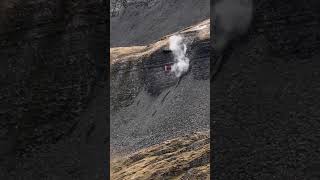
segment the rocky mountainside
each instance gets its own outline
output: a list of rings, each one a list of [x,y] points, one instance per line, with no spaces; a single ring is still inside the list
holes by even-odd
[[[192,39],[192,41],[188,46],[187,54],[190,59],[190,68],[188,73],[179,79],[172,73],[164,71],[165,64],[173,61],[173,57],[172,53],[166,51],[169,44],[168,40],[169,36],[163,38],[154,44],[151,44],[145,47],[121,48],[112,48],[111,51],[112,62],[111,71],[111,148],[119,152],[122,148],[134,150],[154,144],[176,135],[209,128],[209,76],[210,48],[209,33],[210,21],[208,20],[198,24],[176,33],[183,35],[186,38]]]
[[[157,40],[166,35],[180,30],[209,18],[210,14],[210,0],[204,0],[198,1],[194,0],[115,0],[111,1],[110,0],[111,6],[113,1],[119,2],[117,8],[111,8],[110,22],[110,33],[112,36],[110,43],[111,47],[145,45],[152,43]]]
[[[163,178],[176,179],[188,179],[193,178],[204,179],[208,178],[209,170],[208,156],[209,148],[207,143],[201,144],[201,142],[207,142],[209,125],[209,75],[210,53],[210,22],[208,18],[210,13],[210,1],[178,0],[135,0],[131,1],[120,1],[115,11],[111,11],[111,45],[110,94],[111,128],[110,147],[112,163],[111,168],[113,179],[130,179],[134,178],[147,179],[159,179]],[[174,35],[181,35],[187,42],[187,56],[190,60],[190,66],[188,72],[179,78],[166,69],[174,63],[174,56],[170,48],[170,38]],[[193,132],[205,132],[205,138],[197,139],[198,135],[191,135]]]
[[[112,159],[116,159],[124,154],[128,154],[134,153],[140,150],[145,151],[149,151],[149,147],[153,145],[158,146],[157,150],[161,151],[167,149],[160,145],[166,140],[200,131],[207,131],[209,128],[209,85],[210,43],[210,21],[206,20],[198,24],[193,25],[175,33],[182,36],[189,41],[187,48],[187,55],[190,59],[190,67],[188,72],[183,76],[179,78],[174,75],[174,73],[165,71],[166,64],[174,63],[174,58],[172,53],[169,49],[169,39],[173,34],[166,35],[154,43],[144,46],[121,47],[111,48],[111,80],[110,84],[111,90],[111,151]],[[189,162],[193,157],[187,158],[187,162],[180,164],[187,167],[174,171],[175,167],[163,167],[164,170],[158,171],[146,170],[147,175],[143,175],[143,178],[150,176],[155,178],[166,177],[162,171],[167,171],[168,177],[175,174],[181,179],[187,171]],[[114,177],[120,179],[130,179],[131,175],[122,170],[115,172]],[[139,170],[139,161],[138,164],[128,164],[128,168],[132,168],[132,173]],[[177,151],[173,158],[178,158],[183,156],[178,148],[173,151]],[[126,165],[118,162],[111,166],[118,166],[125,169]],[[196,147],[189,149],[197,154]],[[208,167],[203,167],[205,172],[208,173]],[[178,140],[179,142],[184,141],[184,138]],[[190,165],[190,169],[197,168]],[[160,154],[158,157],[153,158],[162,158]],[[120,157],[120,161],[125,160]],[[154,164],[154,167],[159,165]],[[165,162],[166,158],[162,160]]]

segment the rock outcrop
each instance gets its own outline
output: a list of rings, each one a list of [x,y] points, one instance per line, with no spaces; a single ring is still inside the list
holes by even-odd
[[[174,73],[166,72],[164,68],[166,64],[172,64],[174,60],[173,54],[169,51],[167,52],[169,45],[168,39],[170,35],[164,37],[157,42],[146,46],[139,46],[127,47],[111,48],[111,86],[111,111],[116,111],[117,109],[131,105],[133,100],[141,90],[144,90],[152,96],[158,96],[165,89],[174,85],[178,82],[179,78],[175,77]],[[209,68],[208,68],[210,61],[210,48],[209,29],[210,21],[206,20],[194,26],[190,27],[176,33],[183,35],[185,39],[190,39],[187,51],[188,56],[191,60],[189,74],[193,76],[194,79],[199,80],[207,80],[209,77]]]

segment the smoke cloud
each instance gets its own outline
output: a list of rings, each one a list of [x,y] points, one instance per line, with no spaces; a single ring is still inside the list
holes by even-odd
[[[216,25],[215,40],[215,48],[218,50],[222,50],[230,40],[234,39],[233,38],[246,32],[251,22],[252,17],[253,5],[252,0],[223,0],[219,2],[214,6],[214,13],[215,17],[214,17]]]
[[[172,66],[171,71],[175,73],[176,77],[180,77],[183,73],[187,72],[189,68],[189,63],[190,61],[188,57],[186,57],[187,45],[188,44],[184,41],[184,37],[180,35],[174,35],[169,38],[169,47],[172,52],[173,52],[175,64]]]

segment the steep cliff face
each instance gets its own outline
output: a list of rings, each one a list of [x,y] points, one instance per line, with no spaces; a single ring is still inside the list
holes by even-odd
[[[140,45],[144,45],[152,43],[163,36],[180,30],[185,27],[195,24],[208,18],[210,14],[210,0],[204,0],[199,1],[191,0],[136,0],[126,1],[125,6],[121,5],[122,0],[113,0],[119,2],[119,8],[111,8],[111,23],[110,34],[113,36],[110,40],[111,47],[127,46]]]
[[[101,68],[105,60],[106,42],[105,7],[102,1],[93,1],[80,2],[56,0],[43,1],[39,0],[24,1],[20,0],[2,1],[0,5],[1,13],[0,32],[0,81],[1,85],[0,94],[0,137],[1,155],[14,158],[22,156],[24,152],[35,153],[41,146],[59,142],[70,134],[79,121],[79,114],[86,109],[94,91],[94,85],[98,80],[102,80],[102,73]],[[18,161],[6,167],[11,168],[17,167]],[[24,178],[38,179],[40,176],[27,176]],[[44,169],[39,168],[39,173]]]
[[[212,83],[211,106],[214,121],[215,149],[213,156],[215,164],[214,170],[216,179],[319,179],[319,153],[318,149],[319,135],[319,81],[319,26],[319,1],[255,1],[252,25],[245,37],[238,41],[233,42],[226,57],[224,66]]]
[[[161,39],[156,43],[145,46],[129,48],[117,48],[111,49],[112,64],[111,67],[111,146],[112,154],[120,154],[124,152],[132,152],[138,149],[159,143],[165,140],[182,134],[186,134],[197,131],[202,131],[209,128],[209,74],[210,52],[209,29],[210,20],[207,20],[199,24],[190,27],[176,33],[190,40],[187,50],[187,55],[190,59],[190,67],[188,72],[179,79],[171,72],[165,71],[165,65],[174,62],[172,52],[168,51],[169,35]]]

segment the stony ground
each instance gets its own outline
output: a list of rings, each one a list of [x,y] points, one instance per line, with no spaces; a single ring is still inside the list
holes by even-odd
[[[136,3],[128,4],[128,7],[122,11],[119,15],[110,18],[110,32],[111,36],[110,43],[111,47],[142,45],[151,43],[164,36],[182,29],[188,26],[193,25],[206,19],[210,16],[210,0],[203,0],[199,1],[193,0],[139,0],[143,3]]]

